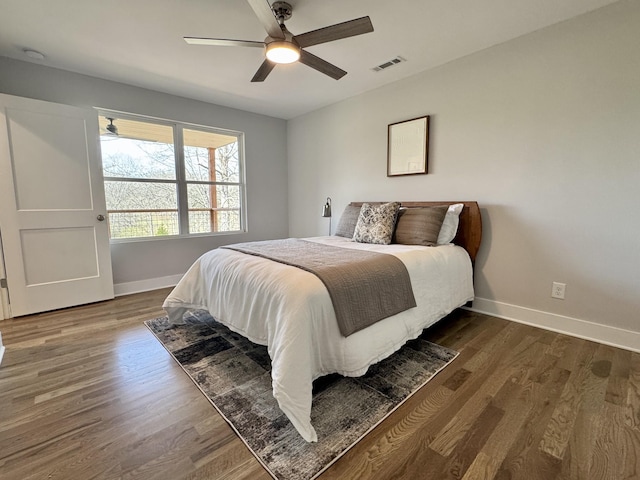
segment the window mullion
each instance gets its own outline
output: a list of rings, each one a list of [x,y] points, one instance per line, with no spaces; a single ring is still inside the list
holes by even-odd
[[[240,201],[239,209],[240,221],[240,229],[246,232],[247,226],[246,207],[247,201],[246,194],[247,196],[246,187],[245,164],[242,160],[240,163],[239,161]],[[240,158],[244,158],[244,134],[240,134],[237,136],[238,154]]]
[[[187,190],[185,168],[183,130],[181,125],[174,125],[174,146],[176,165],[176,174],[178,193],[178,214],[180,233],[184,235],[189,233],[188,193]]]

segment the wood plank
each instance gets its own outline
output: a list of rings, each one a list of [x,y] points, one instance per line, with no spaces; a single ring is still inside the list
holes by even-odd
[[[438,433],[435,440],[430,444],[430,448],[445,457],[450,455],[456,447],[458,442],[465,436],[474,423],[475,419],[486,407],[507,381],[514,380],[525,364],[529,364],[540,355],[535,348],[530,348],[535,345],[535,340],[527,336],[512,348],[511,361],[500,362],[501,368],[491,369],[491,376],[482,383],[477,390],[457,413]]]
[[[606,396],[605,400],[610,403],[621,406],[626,402],[629,379],[631,352],[622,350],[610,346],[612,367],[607,388]]]
[[[500,406],[505,413],[500,421],[478,453],[462,478],[464,480],[479,480],[487,478],[494,478],[509,449],[521,431],[522,427],[531,411],[534,405],[533,400],[535,393],[530,391],[532,389],[537,390],[541,388],[539,384],[531,383],[525,387],[509,381],[498,394],[496,403]]]
[[[590,478],[609,478],[613,479],[624,478],[632,478],[637,477],[637,470],[635,475],[623,477],[622,473],[626,468],[624,462],[626,445],[624,439],[624,434],[625,422],[624,413],[620,407],[608,403],[604,405],[602,417],[599,426],[592,456],[592,460],[589,471]]]
[[[520,431],[513,442],[495,476],[496,479],[515,479],[513,478],[547,480],[555,477],[559,470],[559,463],[549,456],[540,451],[537,447],[545,431],[545,427],[552,415],[558,400],[570,375],[569,371],[556,368],[545,383],[536,388],[528,390],[531,396],[531,408],[528,415],[526,415]]]
[[[562,464],[562,473],[567,478],[589,478],[590,469],[593,456],[593,451],[600,422],[602,421],[602,411],[605,405],[605,397],[611,369],[610,357],[614,356],[610,346],[599,345],[587,372],[582,389],[582,400],[576,416]]]
[[[569,378],[551,418],[547,426],[539,447],[541,451],[546,453],[557,459],[562,460],[577,418],[578,411],[581,406],[589,373],[589,366],[598,344],[590,343],[585,343],[577,359],[577,364],[572,367],[572,372]]]
[[[473,463],[477,455],[476,453],[483,448],[487,440],[495,430],[497,426],[504,416],[504,411],[491,402],[477,417],[473,423],[467,430],[465,436],[458,442],[454,451],[448,456],[448,460],[443,466],[443,468],[437,478],[442,479],[458,479],[462,477]]]
[[[630,427],[635,428],[640,428],[640,355],[635,354],[631,356],[630,363],[630,367],[627,385],[627,392],[625,406],[625,424]]]

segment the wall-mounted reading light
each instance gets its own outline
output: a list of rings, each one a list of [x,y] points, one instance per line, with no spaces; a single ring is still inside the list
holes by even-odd
[[[331,208],[331,198],[327,196],[327,200],[323,208],[322,217],[327,218],[329,218],[329,235],[331,235],[331,219],[332,215]]]

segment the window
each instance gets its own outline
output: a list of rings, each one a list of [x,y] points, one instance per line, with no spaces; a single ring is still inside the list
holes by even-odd
[[[244,231],[244,198],[242,134],[205,127],[166,122],[102,111],[99,119],[103,170],[110,239],[144,238],[174,235],[208,234]]]

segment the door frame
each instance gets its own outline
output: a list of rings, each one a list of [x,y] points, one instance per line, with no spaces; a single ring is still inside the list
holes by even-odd
[[[11,318],[11,313],[9,299],[9,293],[7,287],[0,287],[0,320],[8,319]],[[6,272],[4,262],[4,255],[2,245],[2,233],[0,230],[0,279],[4,279],[6,283]],[[2,347],[0,341],[0,349]]]

